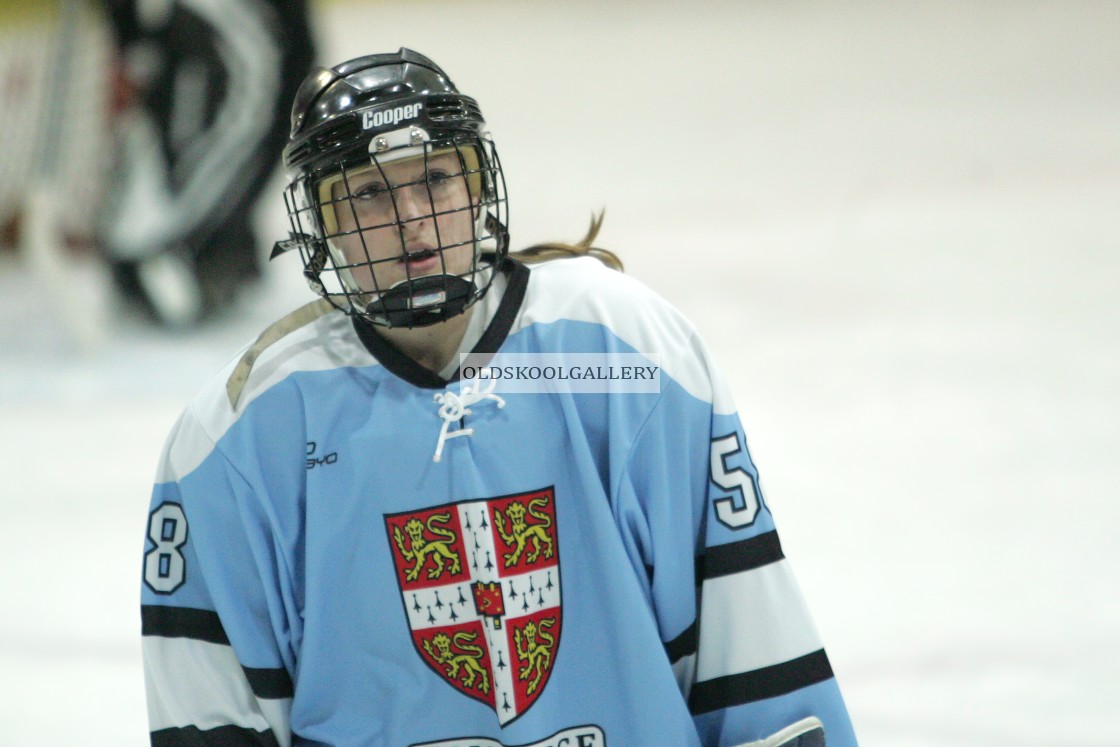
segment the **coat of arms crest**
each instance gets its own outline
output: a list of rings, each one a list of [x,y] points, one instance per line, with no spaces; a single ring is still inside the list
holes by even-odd
[[[385,520],[402,599],[417,653],[434,671],[462,693],[491,706],[503,726],[525,712],[541,694],[553,668],[560,638],[562,617],[558,538],[554,489],[548,488],[527,493],[443,505],[418,511],[387,515]]]

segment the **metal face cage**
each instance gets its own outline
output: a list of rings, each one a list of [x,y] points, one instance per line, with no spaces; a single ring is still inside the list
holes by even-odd
[[[507,203],[504,179],[496,151],[490,136],[461,133],[433,140],[423,128],[414,127],[374,136],[368,146],[368,158],[355,159],[307,172],[284,189],[291,239],[278,243],[274,254],[298,248],[304,265],[304,275],[313,289],[340,310],[386,327],[419,327],[443,321],[462,312],[488,291],[496,265],[507,251]]]

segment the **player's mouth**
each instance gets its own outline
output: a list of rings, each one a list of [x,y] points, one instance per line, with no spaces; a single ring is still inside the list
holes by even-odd
[[[406,257],[400,260],[402,265],[406,266],[407,270],[410,275],[422,274],[430,271],[438,267],[441,263],[441,259],[438,252],[430,248],[425,247],[406,251]]]

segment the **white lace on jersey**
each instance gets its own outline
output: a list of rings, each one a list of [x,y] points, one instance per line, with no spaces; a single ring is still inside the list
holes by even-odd
[[[474,428],[460,428],[454,431],[448,431],[451,425],[460,421],[466,415],[472,414],[470,406],[482,401],[491,400],[496,402],[499,409],[505,407],[505,399],[493,393],[496,383],[496,379],[488,379],[485,386],[477,378],[473,386],[469,384],[463,385],[459,394],[449,391],[434,395],[434,401],[440,405],[438,412],[443,421],[433,458],[434,462],[440,463],[444,446],[447,440],[461,436],[470,436],[474,434]]]

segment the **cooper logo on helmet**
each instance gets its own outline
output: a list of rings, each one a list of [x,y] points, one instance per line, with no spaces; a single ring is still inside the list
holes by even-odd
[[[390,110],[371,112],[367,111],[362,113],[362,129],[369,129],[391,124],[395,125],[403,120],[416,118],[423,107],[423,102],[396,107]]]

